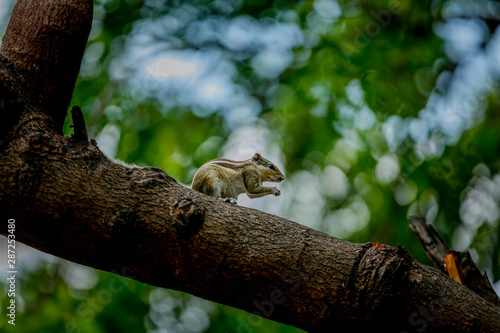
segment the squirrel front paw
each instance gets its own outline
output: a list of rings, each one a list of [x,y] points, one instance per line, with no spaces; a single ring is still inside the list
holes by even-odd
[[[237,204],[237,200],[233,198],[225,197],[227,198],[217,198],[220,200],[224,202],[228,202],[228,203],[236,205]]]
[[[281,192],[277,187],[273,187],[272,190],[272,194],[276,196],[280,196]]]
[[[236,205],[237,204],[237,200],[232,198],[226,198],[226,202],[230,202],[228,203],[233,204]]]

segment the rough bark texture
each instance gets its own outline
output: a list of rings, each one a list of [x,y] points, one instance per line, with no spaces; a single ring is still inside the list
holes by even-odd
[[[284,219],[258,211],[221,202],[180,185],[163,171],[155,168],[129,168],[115,163],[106,158],[94,143],[87,142],[84,136],[64,137],[60,133],[90,27],[92,1],[48,1],[20,0],[16,6],[0,52],[0,115],[11,122],[0,133],[0,208],[0,233],[7,234],[7,218],[16,218],[16,239],[41,250],[69,260],[107,271],[125,272],[128,277],[154,285],[180,290],[313,332],[349,332],[379,328],[387,332],[416,331],[437,332],[500,332],[500,309],[433,268],[418,263],[401,247],[395,248],[380,244],[352,244]],[[253,319],[236,328],[238,332],[251,332]]]
[[[49,117],[51,128],[62,134],[62,128],[79,70],[82,57],[92,22],[93,1],[45,0],[37,1],[18,1],[14,9],[5,35],[2,41],[1,53],[10,61],[16,70],[17,77],[24,86],[24,92],[29,102],[33,102],[33,106],[40,107]]]

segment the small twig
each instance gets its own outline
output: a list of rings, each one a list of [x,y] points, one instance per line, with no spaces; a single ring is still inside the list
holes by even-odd
[[[71,110],[72,117],[73,121],[73,125],[71,126],[74,130],[74,134],[72,135],[72,139],[76,141],[77,143],[82,144],[88,144],[88,136],[82,111],[81,110],[79,106],[73,106]]]
[[[460,283],[461,283],[480,296],[492,303],[500,306],[500,300],[493,289],[489,280],[486,274],[482,275],[470,256],[469,251],[458,252],[450,249],[433,225],[425,223],[421,216],[415,215],[408,216],[410,223],[410,228],[416,234],[425,250],[426,256],[433,262],[434,266]]]
[[[410,224],[410,229],[416,234],[420,241],[425,251],[426,256],[432,261],[435,267],[439,269],[443,272],[446,272],[444,265],[446,255],[450,252],[450,249],[436,230],[433,225],[425,223],[421,217],[417,215],[412,215],[408,217]]]

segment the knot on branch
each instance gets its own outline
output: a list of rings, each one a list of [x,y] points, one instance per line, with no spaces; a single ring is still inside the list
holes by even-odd
[[[22,85],[17,78],[18,76],[14,68],[9,61],[0,53],[0,116],[3,120],[0,124],[0,134],[4,135],[12,130],[13,126],[20,118],[22,108],[25,103],[24,100],[24,93],[21,89]]]
[[[356,276],[354,284],[357,301],[361,311],[365,312],[367,316],[373,317],[377,317],[381,315],[377,309],[389,304],[397,310],[399,294],[404,291],[408,273],[414,261],[410,254],[402,247],[398,245],[397,248],[378,243],[369,243],[364,246],[365,251],[360,256],[359,263],[355,272],[353,272]]]
[[[131,177],[134,186],[141,187],[151,188],[155,188],[159,186],[164,186],[170,182],[176,182],[176,180],[170,176],[163,170],[156,167],[149,166],[141,168],[134,166],[129,166],[130,168],[127,172]]]
[[[183,233],[193,234],[199,229],[203,221],[204,217],[204,213],[198,206],[191,198],[184,197],[175,202],[171,209],[172,214],[176,219],[175,224],[178,230]]]
[[[111,237],[113,245],[112,248],[112,252],[115,258],[128,258],[135,253],[138,245],[141,241],[140,232],[141,228],[139,224],[139,216],[135,210],[128,208],[120,208],[111,220],[109,224],[110,229],[109,234]]]

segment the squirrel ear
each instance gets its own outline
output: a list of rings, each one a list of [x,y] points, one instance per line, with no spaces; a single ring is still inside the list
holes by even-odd
[[[262,156],[258,153],[256,153],[253,157],[254,160],[259,160],[261,157]]]

